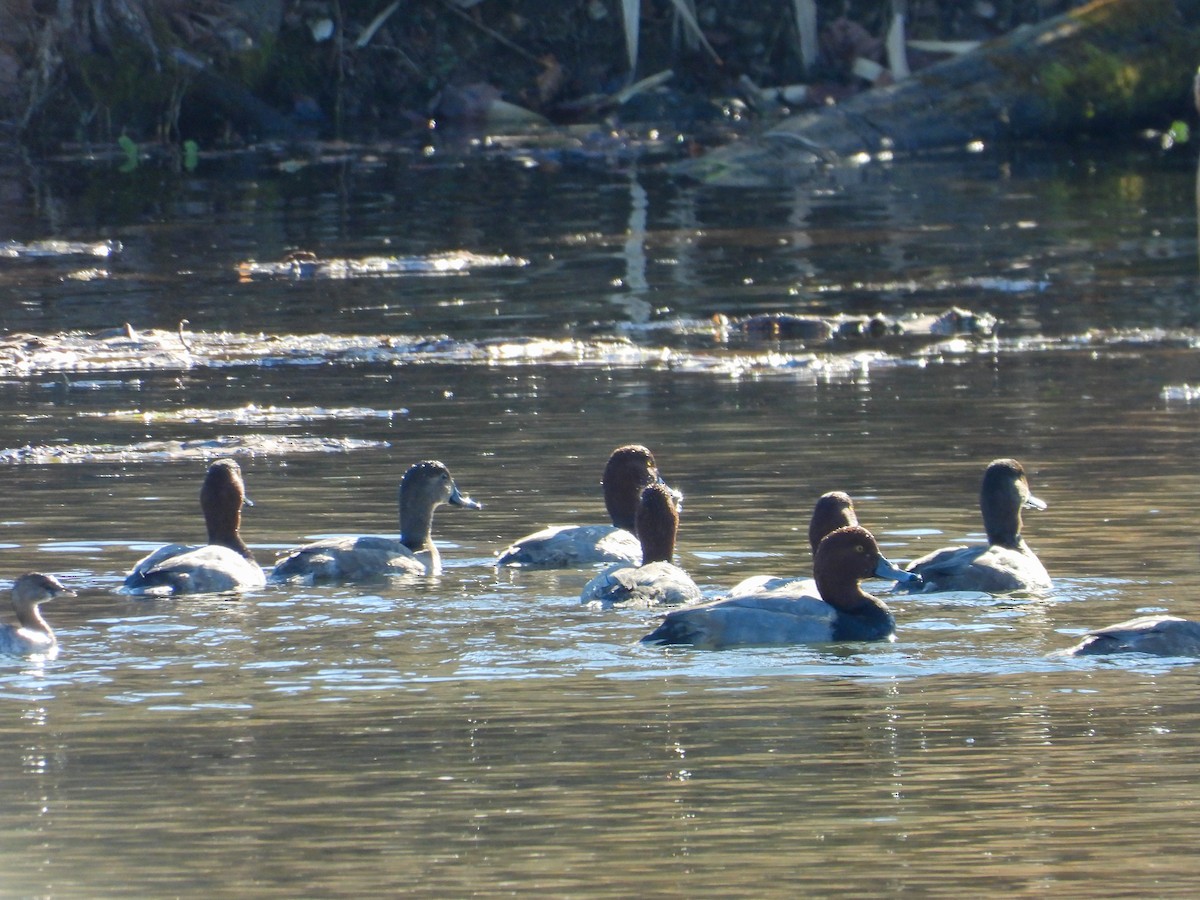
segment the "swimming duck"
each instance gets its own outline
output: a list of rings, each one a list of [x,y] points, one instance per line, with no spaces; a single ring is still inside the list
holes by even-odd
[[[614,449],[605,467],[602,482],[605,502],[612,524],[588,526],[551,526],[520,539],[500,553],[496,565],[535,568],[570,568],[606,563],[628,563],[637,566],[641,561],[641,546],[634,534],[635,520],[641,493],[648,485],[662,481],[650,450],[640,445],[627,445]]]
[[[125,580],[123,590],[135,594],[189,594],[246,590],[265,586],[265,575],[240,535],[241,507],[251,505],[246,496],[240,466],[233,459],[220,459],[209,465],[200,493],[200,502],[208,531],[208,543],[204,545],[171,544],[163,547],[137,562]]]
[[[1149,615],[1136,618],[1089,632],[1078,645],[1058,653],[1070,656],[1099,655],[1122,653],[1140,653],[1160,656],[1179,657],[1200,656],[1200,623],[1170,615]]]
[[[12,605],[17,617],[17,625],[7,624],[0,625],[0,652],[18,655],[25,655],[50,651],[57,647],[57,639],[40,612],[39,605],[60,596],[75,596],[75,592],[65,587],[54,577],[38,573],[27,573],[17,578],[12,588]]]
[[[319,540],[292,551],[275,565],[270,577],[272,583],[300,580],[307,582],[337,580],[350,581],[397,575],[440,575],[442,570],[439,552],[431,537],[434,509],[443,504],[469,509],[482,509],[482,505],[461,493],[447,467],[439,461],[427,460],[411,465],[402,478],[399,488],[400,539],[377,536],[350,536]]]
[[[756,595],[730,598],[670,612],[655,630],[642,638],[642,643],[662,645],[689,645],[699,649],[719,649],[839,641],[870,641],[892,639],[895,625],[893,615],[882,601],[862,590],[859,581],[872,576],[900,581],[914,581],[916,576],[899,570],[884,557],[871,533],[859,525],[846,525],[822,538],[814,558],[814,575],[820,597]]]
[[[810,548],[814,556],[821,540],[828,534],[841,527],[859,524],[851,497],[843,491],[826,492],[817,500],[810,518],[809,533]],[[734,586],[729,593],[730,598],[769,596],[779,599],[798,596],[819,597],[815,581],[812,577],[779,577],[766,575],[748,577]]]
[[[619,564],[594,577],[583,589],[580,601],[597,608],[645,608],[698,602],[702,594],[687,573],[672,563],[679,520],[674,495],[666,485],[653,484],[643,489],[635,522],[642,564]]]
[[[1048,505],[1031,493],[1024,468],[1015,459],[996,459],[987,466],[981,486],[980,506],[987,536],[987,544],[950,547],[937,550],[910,563],[906,569],[921,576],[923,586],[909,589],[922,592],[979,591],[995,594],[1021,592],[1045,594],[1052,590],[1051,580],[1044,566],[1022,537],[1021,508],[1044,510]]]

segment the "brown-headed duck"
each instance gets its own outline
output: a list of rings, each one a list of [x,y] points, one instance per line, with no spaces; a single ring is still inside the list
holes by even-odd
[[[846,525],[823,537],[814,558],[814,574],[819,597],[800,595],[785,596],[766,594],[730,598],[670,612],[656,629],[642,638],[642,643],[660,645],[688,645],[700,649],[725,649],[738,647],[773,646],[826,642],[892,640],[896,621],[884,602],[862,590],[861,580],[872,577],[903,581],[914,580],[916,576],[899,570],[884,557],[871,533],[859,525]]]
[[[635,520],[642,491],[649,485],[662,482],[652,452],[642,445],[626,445],[613,450],[605,467],[602,482],[605,504],[612,524],[587,526],[551,526],[520,539],[500,553],[496,565],[532,568],[568,568],[617,563],[640,564],[641,546],[634,534]]]
[[[74,592],[64,586],[54,577],[38,573],[27,573],[16,579],[12,588],[12,605],[17,617],[17,624],[0,624],[0,652],[17,655],[44,654],[53,653],[57,647],[57,639],[40,612],[38,605],[61,596],[75,596]]]
[[[434,510],[443,503],[466,509],[482,509],[482,505],[461,493],[447,467],[439,461],[427,460],[411,465],[402,478],[398,491],[400,539],[377,536],[348,536],[319,540],[292,551],[275,565],[269,580],[274,583],[296,580],[311,583],[317,581],[351,581],[401,575],[440,575],[442,570],[440,555],[431,537]]]
[[[987,544],[948,547],[934,551],[908,564],[907,570],[921,576],[923,586],[907,588],[915,592],[977,591],[995,594],[1019,593],[1046,594],[1052,590],[1051,579],[1042,563],[1022,537],[1022,508],[1044,510],[1048,505],[1031,493],[1025,471],[1019,462],[1013,459],[996,459],[987,466],[981,486],[980,505],[987,538]]]
[[[237,591],[257,588],[265,586],[265,574],[240,536],[241,510],[244,505],[252,505],[247,498],[240,467],[233,459],[218,459],[209,466],[200,493],[200,502],[207,527],[208,541],[206,545],[171,544],[163,547],[137,562],[124,581],[124,591],[135,594],[187,594]]]
[[[810,518],[809,533],[810,549],[814,557],[821,540],[828,534],[841,527],[859,524],[852,500],[848,494],[840,491],[824,493],[815,504]],[[728,598],[770,597],[783,598],[804,596],[819,598],[814,578],[808,577],[779,577],[768,575],[747,577],[733,587],[728,594]]]
[[[642,564],[619,564],[595,576],[584,588],[581,595],[581,602],[597,608],[648,608],[697,602],[701,599],[701,592],[686,572],[672,562],[679,523],[678,512],[673,492],[666,485],[653,484],[643,489],[634,525],[640,542]]]
[[[1089,632],[1080,643],[1054,655],[1076,656],[1136,653],[1168,657],[1200,657],[1200,623],[1170,615],[1160,614],[1139,617]]]

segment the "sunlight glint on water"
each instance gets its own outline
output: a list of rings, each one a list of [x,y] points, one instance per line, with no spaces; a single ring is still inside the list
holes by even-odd
[[[0,660],[0,769],[8,798],[0,814],[0,893],[66,898],[125,894],[209,897],[423,895],[734,896],[991,892],[1180,895],[1194,888],[1193,842],[1200,834],[1193,663],[1176,660],[1064,660],[1047,657],[1090,628],[1153,610],[1198,616],[1195,532],[1199,412],[1185,388],[1199,382],[1191,170],[1156,155],[1065,163],[1029,158],[920,161],[862,174],[862,182],[779,193],[710,191],[650,172],[538,171],[492,159],[447,171],[347,167],[339,207],[317,173],[265,179],[310,202],[286,206],[234,172],[174,186],[147,217],[127,207],[96,213],[63,194],[59,234],[47,234],[30,197],[0,240],[60,249],[1,261],[0,454],[11,509],[3,515],[3,575],[50,570],[81,592],[45,608],[63,644],[56,660]],[[1056,578],[1053,598],[895,597],[896,642],[706,653],[639,646],[655,615],[581,609],[585,572],[495,572],[489,561],[510,540],[547,523],[601,521],[600,471],[611,448],[629,440],[652,446],[666,479],[686,495],[677,558],[710,596],[752,573],[807,573],[807,512],[820,492],[845,489],[893,561],[980,537],[977,491],[984,464],[997,455],[1020,457],[1048,511],[1026,514],[1026,536]],[[115,593],[128,566],[148,547],[204,539],[196,495],[207,460],[236,454],[255,505],[244,510],[243,533],[262,563],[315,535],[397,532],[396,483],[409,462],[438,457],[484,510],[439,509],[434,528],[447,570],[439,578],[353,585],[271,587],[242,596],[142,602]],[[953,306],[997,317],[997,335],[806,343],[720,330],[753,314],[935,316]],[[300,246],[326,260],[433,260],[449,250],[526,265],[480,265],[453,277],[340,266],[338,279],[290,270],[286,255]],[[239,281],[246,260],[268,269]],[[107,277],[69,277],[100,264]]]

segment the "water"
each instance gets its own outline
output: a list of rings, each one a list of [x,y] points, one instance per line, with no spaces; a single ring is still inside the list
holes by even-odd
[[[736,896],[993,892],[1182,895],[1193,890],[1200,801],[1192,662],[1154,659],[1064,660],[1046,656],[1088,629],[1152,610],[1196,616],[1197,384],[1194,168],[1178,156],[1033,150],[924,159],[785,190],[724,191],[674,181],[652,163],[565,160],[503,152],[355,155],[290,171],[215,161],[191,178],[142,170],[132,182],[72,164],[4,170],[0,318],[11,339],[0,348],[0,458],[10,500],[0,540],[4,576],[35,568],[57,574],[81,592],[46,609],[63,645],[55,660],[0,660],[1,895],[18,897],[475,895]],[[685,500],[678,559],[711,594],[754,572],[806,573],[807,512],[821,491],[846,489],[893,560],[980,536],[977,484],[991,457],[1018,456],[1049,510],[1026,515],[1026,534],[1057,582],[1052,599],[894,598],[895,643],[705,653],[640,647],[654,614],[580,609],[584,572],[496,572],[488,562],[510,540],[551,521],[600,521],[599,470],[617,443],[647,443]],[[439,457],[484,511],[441,509],[434,525],[447,571],[439,578],[146,602],[116,594],[124,570],[148,547],[203,537],[196,496],[207,459],[238,456],[253,500],[242,530],[263,563],[310,536],[396,531],[396,482],[410,461]],[[904,316],[957,305],[998,317],[996,338],[892,339],[809,347],[718,333],[711,318],[780,310]],[[337,264],[311,270],[283,261],[296,248]],[[129,321],[137,334],[94,335]]]

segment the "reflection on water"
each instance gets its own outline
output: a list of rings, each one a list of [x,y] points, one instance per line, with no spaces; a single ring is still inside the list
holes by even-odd
[[[1200,383],[1189,170],[1158,157],[1049,162],[1033,156],[1003,161],[936,159],[786,193],[711,191],[652,173],[531,170],[488,159],[453,168],[363,167],[245,180],[235,174],[169,185],[153,208],[128,208],[93,191],[57,197],[53,225],[32,205],[7,209],[0,241],[120,242],[104,279],[70,278],[82,260],[37,253],[0,260],[3,341],[0,441],[11,508],[2,516],[4,576],[34,568],[55,572],[82,594],[45,607],[63,645],[57,660],[2,660],[0,863],[13,896],[91,897],[127,893],[215,897],[380,894],[646,896],[988,891],[1182,894],[1192,888],[1191,840],[1199,829],[1191,662],[1047,658],[1086,629],[1157,609],[1194,616],[1197,417],[1187,386]],[[678,559],[710,595],[751,574],[807,572],[807,512],[820,492],[845,489],[892,560],[980,537],[978,480],[991,457],[1018,456],[1049,510],[1026,515],[1026,536],[1057,581],[1050,600],[895,596],[896,642],[710,653],[640,647],[652,613],[588,611],[576,599],[589,573],[495,571],[493,553],[540,524],[602,520],[599,476],[610,449],[632,439],[651,445],[666,479],[685,493]],[[204,537],[196,495],[207,459],[238,453],[252,498],[242,529],[262,562],[319,533],[396,533],[396,482],[411,461],[440,457],[485,511],[468,516],[440,509],[433,528],[447,569],[441,577],[145,602],[114,593],[143,547]],[[713,314],[934,315],[954,305],[997,317],[997,336],[911,341],[868,348],[772,339],[731,345],[713,333]],[[529,264],[480,266],[459,277],[237,278],[239,261],[280,260],[299,247],[329,259],[429,259],[450,248]]]

